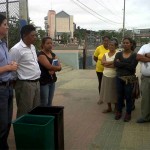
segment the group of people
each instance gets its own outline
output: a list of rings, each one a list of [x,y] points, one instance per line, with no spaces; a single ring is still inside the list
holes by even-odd
[[[0,150],[7,150],[9,149],[7,141],[11,124],[12,119],[13,107],[13,87],[15,91],[17,106],[17,117],[18,117],[27,113],[35,107],[40,105],[45,106],[52,106],[52,100],[54,95],[55,87],[55,83],[57,79],[55,71],[61,71],[61,66],[56,55],[52,51],[52,39],[49,37],[44,37],[41,42],[41,50],[37,55],[34,45],[33,45],[36,40],[36,28],[32,25],[26,25],[22,27],[20,32],[21,40],[8,51],[6,42],[3,40],[6,35],[8,31],[8,26],[6,17],[0,14]],[[57,64],[53,65],[53,61],[57,59]]]
[[[0,14],[0,149],[5,150],[9,149],[7,141],[12,119],[13,107],[13,87],[15,91],[17,106],[17,117],[27,113],[35,107],[39,105],[48,106],[52,106],[52,100],[54,95],[55,87],[55,82],[57,81],[57,77],[55,72],[61,70],[61,66],[59,60],[55,66],[52,62],[57,59],[58,60],[57,56],[52,51],[52,39],[49,37],[44,37],[41,42],[41,50],[37,55],[34,45],[33,45],[36,40],[36,28],[32,25],[26,25],[22,27],[20,32],[21,40],[8,51],[6,42],[3,39],[6,35],[8,31],[8,26],[6,17]],[[137,54],[134,51],[136,44],[134,40],[128,37],[124,38],[122,42],[123,44],[123,51],[117,51],[118,43],[117,39],[111,39],[107,36],[103,36],[103,43],[97,47],[94,53],[94,59],[96,63],[96,72],[98,79],[98,83],[99,99],[98,104],[107,103],[107,109],[104,110],[103,113],[107,113],[112,112],[112,104],[114,104],[115,118],[117,120],[121,119],[123,111],[124,106],[126,105],[126,113],[124,117],[124,121],[127,122],[131,120],[131,114],[135,107],[134,103],[135,99],[132,94],[134,84],[136,68],[138,61],[141,63],[141,94],[142,98],[141,105],[141,118],[137,119],[137,123],[150,122],[150,52],[150,43],[146,44],[140,48]]]
[[[98,104],[102,104],[103,102],[107,103],[107,109],[104,110],[103,113],[107,113],[112,112],[112,104],[114,104],[115,120],[121,119],[123,114],[123,109],[126,105],[126,112],[123,119],[126,123],[131,120],[131,114],[135,107],[135,98],[133,92],[134,85],[137,80],[136,74],[136,67],[139,61],[141,64],[141,85],[140,87],[142,99],[141,104],[141,117],[136,122],[139,123],[150,122],[150,66],[150,43],[143,45],[138,52],[139,53],[134,52],[136,47],[136,43],[133,39],[129,37],[125,37],[122,42],[123,49],[120,52],[118,49],[118,43],[117,39],[111,39],[107,36],[104,36],[102,44],[96,48],[93,59],[96,61],[96,72],[98,79],[99,87],[98,85],[99,95],[99,99]]]

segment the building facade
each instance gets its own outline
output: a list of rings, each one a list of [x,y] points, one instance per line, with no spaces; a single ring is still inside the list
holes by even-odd
[[[56,14],[57,13],[53,10],[49,10],[48,12],[48,16],[46,17],[45,18],[45,28],[47,32],[47,35],[51,37],[53,39],[60,39],[62,34],[67,34],[69,38],[73,38],[74,26],[73,20],[73,16],[68,15],[66,12],[62,11]]]

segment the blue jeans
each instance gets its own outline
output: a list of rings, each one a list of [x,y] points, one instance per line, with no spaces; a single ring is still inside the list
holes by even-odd
[[[11,125],[12,118],[13,106],[13,88],[8,86],[0,86],[0,150],[5,150],[9,149],[8,146],[7,140],[9,133]]]
[[[52,105],[52,101],[54,96],[55,87],[55,83],[49,83],[51,84],[41,85],[40,88],[41,101],[41,105],[46,106],[51,106]]]
[[[127,83],[126,85],[125,81],[124,81],[121,79],[117,77],[116,79],[117,85],[117,93],[118,97],[117,104],[117,108],[119,112],[122,112],[123,105],[124,103],[124,98],[126,101],[126,112],[129,114],[131,114],[132,108],[132,95],[133,85],[131,83]]]

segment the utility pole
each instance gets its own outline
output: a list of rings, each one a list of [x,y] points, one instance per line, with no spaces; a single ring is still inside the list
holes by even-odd
[[[19,0],[19,15],[21,27],[27,24],[28,24],[29,20],[29,16],[28,7],[28,0]]]
[[[124,38],[125,28],[125,0],[124,0],[124,4],[123,15],[123,26],[122,39]]]
[[[9,5],[8,2],[9,4],[8,0],[6,0],[6,12],[7,24],[9,24]],[[8,44],[9,39],[8,41],[9,38],[7,33],[7,46],[9,43]]]
[[[9,7],[8,3],[8,0],[6,0],[6,15],[8,22],[9,20],[9,12],[8,5]]]
[[[87,55],[87,33],[85,33],[85,41],[83,51],[83,69],[86,69],[86,65]]]
[[[132,33],[133,31],[132,35],[133,41],[135,38],[134,27],[133,29]]]

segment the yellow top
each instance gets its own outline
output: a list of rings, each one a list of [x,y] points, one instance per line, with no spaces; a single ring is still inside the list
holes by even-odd
[[[105,49],[103,45],[101,45],[97,47],[94,53],[94,56],[98,58],[98,60],[96,64],[96,72],[103,72],[104,68],[102,64],[101,65],[101,61],[103,57],[103,55],[107,52],[109,52],[109,50]]]

